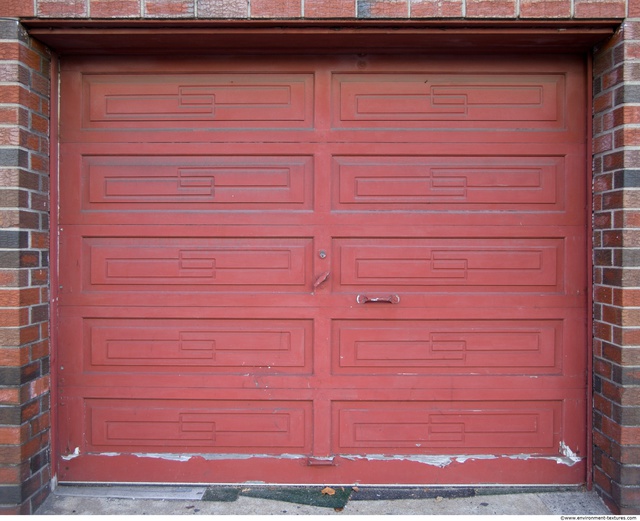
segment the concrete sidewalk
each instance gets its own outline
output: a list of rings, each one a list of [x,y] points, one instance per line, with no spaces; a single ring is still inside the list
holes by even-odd
[[[208,486],[78,486],[60,485],[35,514],[40,515],[272,515],[509,515],[612,515],[596,493],[580,489],[559,491],[536,489],[446,489],[371,487],[358,487],[342,510],[245,496],[241,494],[235,498],[217,501],[202,500]]]

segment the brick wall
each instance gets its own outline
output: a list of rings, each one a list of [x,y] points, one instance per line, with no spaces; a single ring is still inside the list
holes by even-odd
[[[594,484],[615,513],[637,513],[640,506],[640,19],[629,18],[612,40],[596,51],[594,65],[594,328]]]
[[[51,475],[50,462],[50,395],[48,324],[48,222],[49,167],[48,163],[49,73],[48,51],[30,38],[16,20],[0,19],[0,506],[0,513],[31,513],[47,495]]]
[[[453,18],[515,20],[524,28],[531,19],[627,19],[614,38],[596,50],[594,64],[594,358],[594,484],[615,513],[640,513],[640,0],[527,0],[31,0],[0,0],[0,17],[14,18],[27,17],[55,18],[264,19],[274,18],[343,19],[449,19]],[[0,252],[0,472],[0,508],[7,512],[32,512],[45,495],[51,471],[49,457],[49,347],[47,341],[47,236],[48,52],[27,37],[15,20],[0,19]]]
[[[97,18],[254,18],[258,19],[271,18],[459,18],[530,19],[589,18],[624,18],[627,10],[626,0],[394,0],[70,0],[2,0],[0,7],[0,16],[14,17]]]

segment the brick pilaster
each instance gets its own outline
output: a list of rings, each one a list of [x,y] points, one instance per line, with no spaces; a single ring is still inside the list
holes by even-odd
[[[640,20],[628,19],[613,39],[596,51],[594,63],[594,353],[594,484],[614,513],[639,513],[640,507],[640,114]]]
[[[0,19],[0,513],[32,513],[47,495],[50,485],[50,393],[48,326],[49,314],[48,298],[49,160],[49,79],[50,61],[47,50],[29,38],[16,19]]]

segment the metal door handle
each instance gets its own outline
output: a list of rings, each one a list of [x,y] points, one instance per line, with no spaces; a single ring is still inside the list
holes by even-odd
[[[370,303],[385,303],[398,304],[400,301],[400,296],[396,294],[392,295],[382,296],[374,296],[361,294],[356,298],[357,303],[361,304]]]

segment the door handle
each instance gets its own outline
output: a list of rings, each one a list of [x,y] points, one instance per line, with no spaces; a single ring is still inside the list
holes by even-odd
[[[356,299],[357,303],[361,304],[372,303],[385,303],[398,304],[400,301],[400,296],[396,294],[389,295],[383,296],[375,296],[371,295],[359,294]]]

